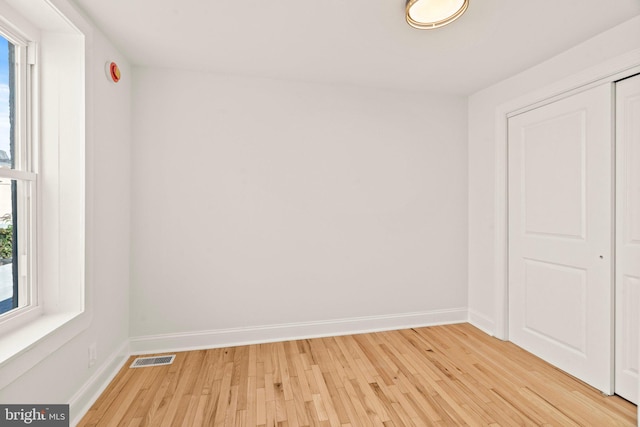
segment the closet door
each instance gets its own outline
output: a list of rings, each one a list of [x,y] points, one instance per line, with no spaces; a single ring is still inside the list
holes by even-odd
[[[612,394],[613,300],[612,279],[613,213],[612,84],[596,87],[510,118],[508,126],[509,175],[509,339],[523,348],[608,394]]]
[[[638,390],[640,303],[640,75],[619,82],[616,86],[616,154],[617,158],[616,201],[616,302],[615,389],[616,393],[637,404],[638,400]]]

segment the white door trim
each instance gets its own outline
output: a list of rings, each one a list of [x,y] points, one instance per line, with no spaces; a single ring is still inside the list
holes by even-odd
[[[495,259],[494,273],[495,277],[495,328],[494,335],[499,339],[508,340],[508,193],[507,167],[508,161],[507,142],[508,144],[508,117],[571,95],[603,83],[611,83],[640,72],[640,48],[617,57],[546,87],[517,98],[501,105],[496,109],[495,120],[496,139],[495,144],[495,197],[494,204],[496,220],[494,237]]]

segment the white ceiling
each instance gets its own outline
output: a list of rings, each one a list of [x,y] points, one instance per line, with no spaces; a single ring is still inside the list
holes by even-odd
[[[128,58],[133,64],[311,81],[332,82],[394,88],[404,88],[461,94],[470,94],[553,56],[601,32],[640,14],[640,0],[470,0],[469,11],[451,25],[437,30],[415,30],[404,22],[404,0],[199,0],[75,0]]]

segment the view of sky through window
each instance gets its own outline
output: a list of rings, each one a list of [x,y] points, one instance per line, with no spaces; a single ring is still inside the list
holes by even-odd
[[[10,94],[9,81],[9,42],[0,35],[0,150],[4,151],[7,155],[10,155],[10,134],[9,103]]]
[[[8,243],[11,232],[9,227],[12,222],[13,213],[11,207],[11,200],[12,196],[10,180],[2,179],[0,183],[0,314],[7,312],[15,307],[13,271],[13,263],[10,248]],[[10,156],[10,136],[11,132],[10,115],[9,57],[9,42],[0,35],[0,151],[0,167],[7,167],[7,156]]]

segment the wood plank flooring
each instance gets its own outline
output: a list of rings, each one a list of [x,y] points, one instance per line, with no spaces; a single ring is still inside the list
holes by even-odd
[[[81,421],[79,426],[169,427],[178,426],[504,426],[537,425],[578,426],[636,426],[636,406],[618,397],[607,397],[512,344],[493,339],[467,323],[415,329],[177,353],[173,365],[130,369],[131,359]]]

